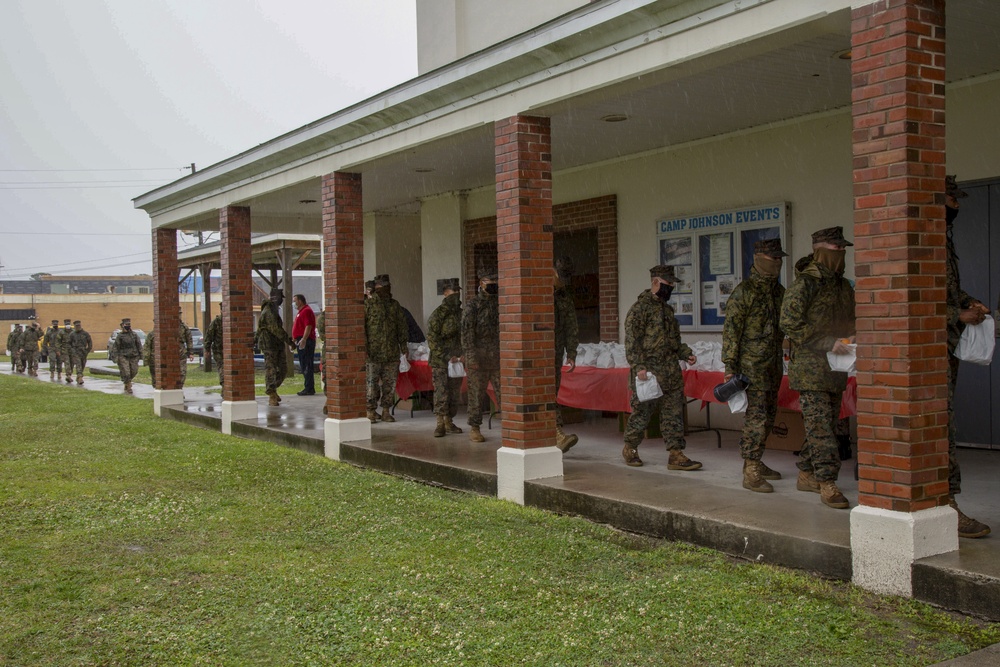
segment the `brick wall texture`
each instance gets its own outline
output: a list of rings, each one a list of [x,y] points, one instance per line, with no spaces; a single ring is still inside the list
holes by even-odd
[[[945,49],[943,0],[884,0],[852,10],[852,89],[856,286],[857,291],[859,494],[861,504],[909,513],[945,503],[948,490],[945,307],[945,230],[943,196],[945,173]]]
[[[180,388],[180,352],[179,339],[180,305],[178,289],[177,231],[173,229],[161,229],[152,231],[152,245],[154,289],[154,313],[156,376],[156,389],[172,390]]]
[[[224,364],[223,401],[247,401],[255,399],[253,346],[254,330],[254,315],[251,242],[251,213],[248,207],[230,206],[219,210],[221,246],[221,274],[223,301],[221,307],[223,322],[223,346]]]

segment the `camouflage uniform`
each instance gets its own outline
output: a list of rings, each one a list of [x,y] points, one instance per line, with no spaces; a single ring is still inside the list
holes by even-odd
[[[126,387],[126,391],[131,391],[131,384],[138,371],[139,361],[142,355],[142,344],[137,333],[131,330],[122,329],[115,338],[113,347],[120,373],[120,379]]]
[[[277,308],[269,298],[261,301],[261,308],[258,326],[255,336],[255,345],[260,349],[264,356],[265,368],[265,389],[268,394],[276,393],[286,377],[287,367],[285,351],[292,343],[292,339],[283,327],[283,323]]]
[[[188,360],[193,354],[193,339],[189,327],[182,321],[179,322],[180,356],[180,384],[178,388],[183,388],[186,379]]]
[[[60,330],[57,322],[47,329],[44,335],[42,352],[47,356],[51,378],[58,373],[61,377],[62,369],[62,360],[60,356],[58,341]]]
[[[448,365],[451,357],[462,357],[461,327],[462,322],[461,292],[455,292],[444,299],[431,315],[428,324],[427,338],[430,350],[430,359],[434,388],[434,414],[443,417],[452,418],[456,415],[461,390],[462,378],[448,378]]]
[[[482,405],[487,392],[488,383],[492,382],[497,405],[501,407],[500,362],[500,333],[498,296],[481,290],[466,306],[463,313],[461,337],[467,372],[468,398],[468,425],[478,428],[482,423]]]
[[[632,410],[625,428],[624,441],[627,447],[637,449],[644,437],[645,431],[654,412],[659,409],[661,432],[667,449],[683,450],[687,444],[684,438],[684,383],[679,361],[688,359],[692,354],[692,349],[681,341],[679,326],[672,307],[657,297],[648,289],[641,293],[627,314],[625,325],[625,350],[630,369],[629,385],[632,391],[631,404]],[[635,393],[635,382],[638,372],[644,370],[653,374],[663,393],[661,398],[640,403]]]
[[[71,355],[70,336],[72,332],[72,326],[67,324],[59,331],[57,339],[57,344],[61,360],[64,366],[64,370],[66,375],[65,381],[68,383],[72,382],[72,366]]]
[[[216,364],[217,368],[220,385],[224,383],[223,329],[221,313],[213,319],[208,328],[204,340],[204,347],[210,351],[212,361]]]
[[[6,345],[11,358],[11,370],[13,371],[17,370],[20,355],[19,354],[20,347],[19,342],[22,332],[21,325],[17,324],[10,332],[7,339]]]
[[[831,371],[826,354],[839,339],[855,335],[855,304],[854,291],[849,282],[826,266],[814,261],[811,254],[796,263],[797,277],[785,294],[781,311],[780,326],[792,343],[789,367],[789,383],[791,388],[799,392],[806,434],[805,441],[797,465],[803,472],[814,473],[818,482],[837,481],[841,464],[833,424],[839,417],[842,395],[847,383],[847,373]]]
[[[27,370],[29,375],[37,375],[38,363],[39,342],[42,338],[43,334],[37,326],[30,326],[25,328],[20,339],[20,347],[22,351],[21,362],[21,371]]]
[[[143,362],[149,370],[152,385],[156,388],[155,375],[155,347],[155,331],[151,331],[146,337],[143,347]]]
[[[554,292],[555,336],[555,388],[557,398],[561,382],[561,373],[564,357],[575,363],[579,344],[579,329],[572,289],[568,286],[561,286],[556,288]],[[556,426],[561,429],[563,425],[562,410],[556,400]]]
[[[69,374],[71,375],[75,372],[78,385],[83,383],[83,373],[85,369],[88,354],[93,350],[93,343],[90,334],[81,328],[76,329],[74,324],[74,329],[69,336],[70,357],[71,363]]]
[[[743,374],[751,381],[747,391],[747,406],[740,443],[741,457],[746,460],[760,461],[777,412],[777,397],[783,373],[782,352],[783,333],[779,325],[782,300],[785,290],[776,277],[766,276],[753,267],[749,277],[734,289],[727,303],[721,357],[726,374]]]
[[[407,352],[407,338],[408,330],[401,305],[387,293],[378,289],[364,302],[365,314],[365,331],[367,366],[366,400],[369,413],[374,412],[381,404],[385,416],[394,404],[395,387],[399,371],[400,357]]]

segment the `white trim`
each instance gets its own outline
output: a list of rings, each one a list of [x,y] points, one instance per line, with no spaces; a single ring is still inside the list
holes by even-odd
[[[168,406],[179,405],[183,405],[184,401],[183,389],[169,390],[154,389],[153,396],[153,406],[154,412],[158,417],[162,415],[162,408]]]
[[[228,435],[232,435],[232,423],[238,421],[252,420],[258,418],[258,405],[255,400],[245,401],[228,401],[224,400],[222,403],[222,432]]]
[[[497,476],[498,498],[524,505],[524,483],[529,480],[563,476],[562,452],[556,446],[530,449],[520,449],[504,446],[497,451]]]
[[[340,451],[340,445],[345,442],[371,440],[371,421],[366,418],[342,419],[326,418],[324,428],[324,453],[326,457],[335,460],[341,460]]]

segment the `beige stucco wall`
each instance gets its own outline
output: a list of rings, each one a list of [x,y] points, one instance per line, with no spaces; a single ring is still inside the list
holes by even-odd
[[[388,273],[392,281],[392,293],[394,298],[412,313],[422,328],[425,328],[421,316],[423,308],[421,245],[421,225],[419,216],[375,216],[373,220],[375,253],[374,262],[375,270],[366,274],[366,279],[371,279],[375,274]],[[369,265],[366,251],[366,270]]]

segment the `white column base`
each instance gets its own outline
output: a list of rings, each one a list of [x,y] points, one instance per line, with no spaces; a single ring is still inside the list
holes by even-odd
[[[258,417],[258,405],[256,401],[222,401],[222,432],[228,435],[232,435],[232,423],[236,421],[241,421],[255,419]]]
[[[326,457],[335,460],[340,460],[340,444],[346,442],[371,439],[371,421],[366,418],[342,419],[326,418],[325,423],[325,437],[324,452]]]
[[[911,565],[916,559],[958,550],[957,513],[950,507],[937,507],[912,513],[888,510],[858,505],[851,511],[850,524],[853,573],[853,583],[873,592],[912,597]]]
[[[179,405],[184,403],[183,389],[168,390],[154,389],[153,400],[154,413],[158,416],[162,416],[161,412],[161,408],[166,406]]]
[[[522,450],[504,446],[497,451],[497,474],[498,498],[512,501],[524,505],[524,483],[530,480],[551,477],[561,477],[563,473],[563,454],[556,446]]]

